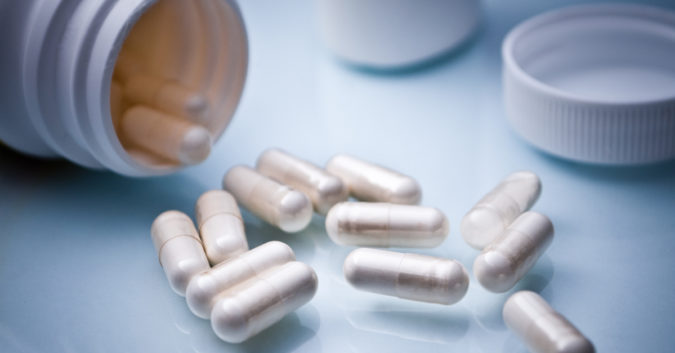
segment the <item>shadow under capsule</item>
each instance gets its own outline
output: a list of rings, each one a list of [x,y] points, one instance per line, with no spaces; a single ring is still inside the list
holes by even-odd
[[[203,320],[208,324],[208,328],[201,329],[191,339],[192,344],[195,351],[207,353],[232,352],[251,353],[266,352],[273,353],[288,353],[300,351],[313,352],[322,352],[321,344],[316,335],[316,329],[302,324],[300,317],[297,313],[291,313],[270,327],[244,342],[237,344],[228,343],[219,339],[211,329],[209,321]]]
[[[383,295],[371,294],[371,299],[366,302],[371,305],[363,305],[356,309],[345,306],[342,310],[350,326],[359,331],[395,337],[406,340],[434,344],[447,344],[459,340],[466,335],[469,327],[468,318],[469,314],[464,307],[456,305],[448,306],[438,304],[417,302]],[[354,296],[365,294],[361,292]]]

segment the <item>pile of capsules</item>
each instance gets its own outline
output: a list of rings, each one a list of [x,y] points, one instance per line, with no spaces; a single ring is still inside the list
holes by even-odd
[[[111,86],[110,102],[113,124],[122,144],[131,151],[132,156],[137,151],[142,151],[168,163],[177,163],[187,165],[196,164],[206,159],[210,153],[212,144],[211,134],[207,128],[209,122],[210,106],[208,98],[200,92],[173,80],[160,79],[148,73],[138,58],[128,51],[123,50],[117,61]]]
[[[236,165],[223,178],[223,191],[209,191],[197,201],[197,218],[206,255],[212,264],[221,263],[209,271],[204,259],[191,278],[172,279],[160,249],[168,243],[155,241],[164,268],[171,281],[187,284],[187,300],[192,312],[201,317],[211,317],[212,325],[218,336],[229,342],[241,342],[271,325],[312,298],[316,289],[316,277],[309,267],[281,273],[283,267],[293,262],[292,251],[278,242],[270,242],[248,252],[242,224],[236,201],[255,215],[286,232],[299,232],[308,226],[314,211],[325,216],[327,234],[338,245],[365,246],[352,251],[345,260],[343,269],[346,280],[357,289],[412,300],[449,305],[460,301],[468,291],[469,273],[459,261],[430,256],[373,249],[369,247],[428,248],[439,246],[449,234],[448,220],[440,210],[417,205],[421,199],[421,188],[415,180],[392,170],[346,155],[337,155],[330,160],[324,169],[277,149],[269,149],[260,156],[255,169]],[[510,175],[476,204],[462,219],[461,234],[468,244],[482,251],[474,261],[474,275],[482,286],[492,292],[508,292],[529,271],[551,243],[554,231],[551,221],[544,215],[529,211],[541,193],[541,182],[534,173],[522,171]],[[503,313],[505,323],[536,353],[589,353],[595,351],[592,343],[561,315],[552,309],[537,293],[521,291],[512,295],[505,303]],[[188,232],[161,219],[178,213],[170,211],[158,217],[153,226],[153,239],[169,239],[155,236],[157,225],[162,223],[175,234]],[[258,285],[259,297],[243,291],[250,283],[275,282],[266,286]],[[199,252],[199,236],[192,225],[191,245],[195,254]],[[188,216],[182,215],[184,227],[191,223]],[[280,253],[274,256],[266,247],[277,248]],[[350,195],[360,202],[347,202]],[[181,249],[189,246],[177,244]]]
[[[151,234],[159,259],[172,289],[178,294],[185,297],[190,310],[198,317],[211,320],[212,329],[221,340],[239,344],[275,323],[288,314],[311,300],[316,293],[318,282],[315,272],[306,264],[296,261],[294,253],[288,245],[277,241],[271,241],[249,250],[242,219],[235,200],[225,191],[213,190],[205,193],[198,200],[196,206],[196,216],[199,227],[199,233],[188,215],[178,211],[166,211],[158,216],[151,227]]]

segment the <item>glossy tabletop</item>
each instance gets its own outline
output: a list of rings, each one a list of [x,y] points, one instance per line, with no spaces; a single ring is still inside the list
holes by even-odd
[[[508,294],[521,289],[535,290],[586,334],[601,352],[671,352],[675,322],[675,162],[644,167],[614,168],[572,163],[542,154],[518,138],[506,124],[501,97],[501,40],[509,29],[529,16],[573,1],[486,1],[484,23],[475,37],[461,49],[428,66],[397,73],[374,72],[347,67],[324,50],[316,34],[311,1],[240,1],[251,42],[250,74],[240,109],[210,158],[203,164],[164,178],[135,179],[80,168],[65,161],[41,161],[0,148],[0,353],[211,352],[525,352],[525,347],[504,325],[500,312]],[[533,209],[551,217],[557,231],[551,247],[513,291],[497,295],[484,290],[473,277],[466,298],[452,306],[418,303],[358,291],[350,287],[342,275],[342,262],[352,248],[335,246],[326,235],[322,217],[316,215],[308,229],[298,234],[285,234],[244,211],[246,229],[251,247],[273,239],[289,243],[299,259],[314,267],[319,277],[318,295],[308,304],[243,345],[222,343],[213,333],[208,322],[190,314],[184,300],[171,291],[159,265],[148,231],[155,216],[166,209],[179,209],[193,216],[195,201],[203,191],[220,187],[222,175],[235,164],[253,165],[258,155],[267,147],[279,147],[322,166],[333,154],[344,152],[386,165],[416,177],[424,189],[423,204],[441,208],[451,222],[450,237],[438,248],[426,250],[401,250],[458,259],[470,272],[477,253],[459,236],[459,221],[474,203],[510,172],[527,168],[542,177],[543,194]],[[674,9],[675,3],[660,2]]]

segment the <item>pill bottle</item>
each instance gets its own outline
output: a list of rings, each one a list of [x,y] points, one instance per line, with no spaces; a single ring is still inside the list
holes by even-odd
[[[85,167],[110,170],[124,175],[143,176],[168,174],[186,165],[125,144],[112,117],[128,106],[113,92],[124,86],[116,82],[122,59],[132,62],[132,75],[143,75],[159,82],[171,83],[201,95],[208,104],[208,110],[200,124],[208,132],[211,141],[216,141],[224,131],[232,117],[242,94],[248,63],[248,42],[242,18],[235,0],[84,0],[76,1],[22,0],[0,3],[0,112],[0,141],[12,148],[26,154],[45,158],[62,157]]]
[[[475,33],[479,25],[481,14],[481,0],[317,0],[316,11],[317,21],[323,42],[327,48],[343,61],[357,67],[378,71],[393,71],[418,67],[437,60],[457,48]]]

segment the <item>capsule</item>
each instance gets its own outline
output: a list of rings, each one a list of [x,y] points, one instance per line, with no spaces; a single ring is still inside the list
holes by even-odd
[[[307,227],[312,217],[312,204],[305,194],[273,180],[260,174],[256,171],[246,166],[234,166],[225,176],[223,180],[223,188],[231,193],[241,205],[265,221],[289,233],[298,232]]]
[[[316,274],[308,265],[294,261],[264,272],[255,278],[234,288],[217,301],[211,314],[211,321],[212,327],[217,336],[226,342],[235,343],[240,343],[257,334],[282,319],[284,316],[310,301],[316,292],[318,283]]]
[[[520,171],[510,175],[479,201],[464,217],[461,224],[461,233],[466,242],[476,249],[481,250],[504,231],[518,216],[531,208],[538,198],[541,192],[541,184],[537,175],[528,171]]]
[[[473,270],[478,281],[487,289],[493,292],[505,292],[512,288],[534,265],[538,258],[543,254],[553,240],[554,230],[552,223],[546,216],[535,212],[525,212],[519,217],[496,239],[487,247],[481,253],[475,260]]]
[[[343,270],[346,280],[357,289],[380,294],[418,301],[448,305],[453,304],[461,300],[468,290],[469,278],[467,271],[462,264],[454,260],[422,255],[396,252],[366,248],[360,248],[351,252],[345,260]]]
[[[360,160],[351,156],[343,154],[335,155],[327,164],[326,169],[328,172],[341,178],[348,188],[351,195],[361,201],[394,203],[399,204],[417,204],[421,201],[422,193],[419,184],[412,178],[375,164]]]
[[[185,118],[193,122],[204,125],[208,122],[209,104],[208,99],[200,93],[189,89],[175,81],[159,79],[148,75],[137,74],[129,78],[124,85],[124,96],[131,104],[139,104],[153,107],[170,115]]]
[[[151,235],[154,246],[157,251],[160,264],[163,268],[170,285],[177,294],[184,296],[190,279],[196,274],[209,269],[209,265],[197,232],[191,219],[186,215],[178,211],[166,211],[156,218],[151,227]]]
[[[212,266],[218,264],[232,257],[245,252],[249,249],[244,229],[244,224],[239,209],[235,200],[230,194],[225,191],[219,190],[212,190],[203,194],[198,200],[195,207],[197,222],[201,237],[207,257]]]
[[[384,203],[344,202],[336,205],[331,209],[326,218],[326,230],[331,239],[337,244],[351,246],[400,247],[430,248],[440,245],[448,235],[449,229],[448,220],[442,212],[435,208]]]
[[[279,241],[271,241],[219,264],[211,269],[195,275],[189,283],[186,293],[186,300],[189,308],[196,316],[207,319],[209,318],[214,304],[218,296],[222,293],[245,281],[249,280],[272,268],[295,260],[295,255],[289,246]]]
[[[260,173],[298,190],[306,194],[312,202],[314,209],[319,213],[325,215],[332,206],[339,202],[348,200],[348,191],[341,179],[306,161],[298,158],[278,149],[269,149],[260,156],[257,162],[257,169]]]
[[[595,349],[592,343],[575,327],[564,317],[553,309],[542,297],[532,291],[519,291],[511,296],[506,302],[503,309],[503,317],[507,326],[519,336],[533,353],[594,353]]]
[[[211,138],[209,132],[203,127],[182,119],[171,116],[143,106],[134,106],[126,111],[121,122],[121,134],[124,141],[143,148],[169,160],[188,165],[196,164],[206,159],[210,153],[211,145]]]

